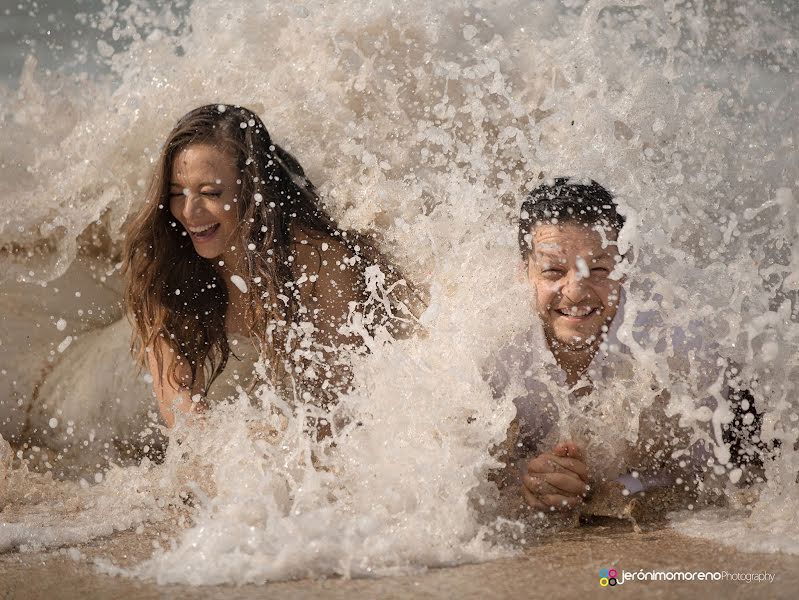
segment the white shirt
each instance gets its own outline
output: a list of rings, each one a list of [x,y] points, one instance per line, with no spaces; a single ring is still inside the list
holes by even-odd
[[[630,453],[637,440],[652,441],[651,453],[661,452],[666,463],[675,448],[685,451],[683,471],[705,462],[710,455],[694,437],[675,446],[671,445],[677,431],[662,430],[670,410],[676,407],[682,412],[704,411],[703,415],[728,412],[725,401],[727,388],[724,379],[726,363],[718,359],[717,347],[707,343],[699,333],[700,323],[692,322],[687,329],[655,327],[659,315],[653,312],[639,312],[632,323],[625,323],[625,295],[623,289],[619,308],[601,345],[584,375],[586,379],[569,390],[564,371],[557,363],[545,340],[540,321],[516,338],[498,354],[486,375],[496,398],[513,398],[518,425],[517,460],[523,460],[552,448],[558,441],[569,439],[584,445],[593,465],[598,465],[599,475],[615,479],[638,467]],[[666,484],[674,478],[651,472],[648,481],[653,484]],[[590,394],[579,396],[573,393],[586,385],[594,386]],[[653,340],[648,336],[665,330],[669,339]],[[671,396],[668,407],[663,393],[667,388]],[[651,419],[634,418],[643,410]],[[645,364],[635,358],[631,346],[642,357]],[[641,484],[623,480],[634,488]]]

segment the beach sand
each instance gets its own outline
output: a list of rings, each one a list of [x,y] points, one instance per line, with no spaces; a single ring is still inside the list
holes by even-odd
[[[744,553],[707,541],[685,537],[667,527],[635,533],[628,523],[608,521],[562,532],[539,541],[515,558],[421,571],[415,574],[371,579],[332,579],[279,582],[262,585],[197,587],[172,585],[160,586],[150,582],[100,574],[92,561],[97,557],[111,559],[118,565],[130,565],[148,556],[152,548],[152,538],[125,532],[78,547],[80,559],[75,551],[60,550],[32,553],[11,553],[0,555],[0,596],[1,600],[115,598],[138,600],[173,598],[189,599],[316,598],[460,598],[575,598],[598,592],[626,596],[668,598],[702,597],[751,598],[754,594],[766,598],[795,598],[799,583],[799,555]],[[772,573],[774,582],[704,581],[630,581],[610,591],[599,586],[599,571],[603,568],[615,568],[626,571],[727,571],[731,573]]]

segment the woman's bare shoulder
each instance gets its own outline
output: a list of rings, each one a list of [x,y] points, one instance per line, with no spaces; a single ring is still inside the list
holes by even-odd
[[[295,292],[298,296],[301,306],[320,331],[326,332],[331,337],[339,337],[334,333],[346,320],[352,302],[362,302],[364,295],[364,281],[362,260],[356,250],[339,237],[328,234],[298,230],[294,235],[295,244],[293,252],[294,258]]]
[[[313,279],[319,289],[327,287],[338,288],[357,281],[361,279],[361,258],[357,252],[357,245],[354,249],[341,237],[322,232],[316,232],[298,228],[294,231],[294,268],[298,282]]]

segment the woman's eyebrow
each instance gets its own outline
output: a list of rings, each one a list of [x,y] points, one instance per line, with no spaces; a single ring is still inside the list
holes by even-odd
[[[209,186],[219,186],[224,187],[223,181],[219,180],[214,180],[212,181],[205,181],[200,183],[198,187]],[[180,184],[175,182],[171,182],[169,187],[174,187],[184,189],[186,188]]]

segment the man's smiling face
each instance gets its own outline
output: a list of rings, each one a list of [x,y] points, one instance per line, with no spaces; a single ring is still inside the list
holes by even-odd
[[[532,232],[532,250],[528,259],[528,274],[535,291],[537,310],[550,346],[554,343],[574,349],[586,348],[601,340],[604,326],[609,326],[616,314],[620,295],[621,281],[610,277],[619,259],[614,232],[606,230],[604,236],[593,226],[568,221],[563,223],[534,225]],[[603,248],[603,237],[612,241]]]

